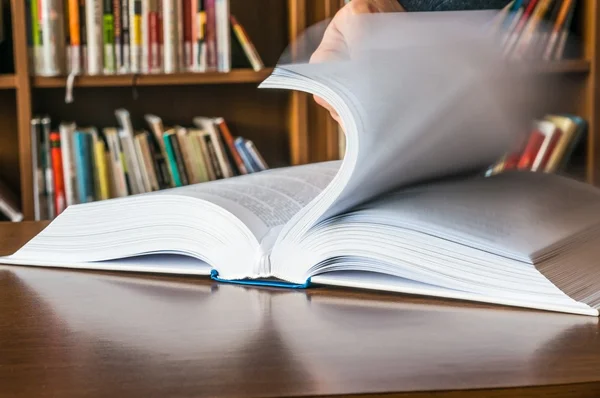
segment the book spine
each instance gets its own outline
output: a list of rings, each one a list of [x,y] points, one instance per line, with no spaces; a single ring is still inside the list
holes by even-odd
[[[184,128],[177,128],[177,142],[180,149],[182,161],[186,173],[187,179],[189,184],[193,184],[197,182],[196,172],[190,140],[189,132]]]
[[[210,180],[207,170],[206,166],[205,157],[200,144],[201,136],[201,131],[194,130],[190,132],[189,143],[191,147],[192,154],[192,160],[194,169],[196,173],[196,182],[198,183],[205,182]]]
[[[160,64],[159,71],[164,71],[164,23],[163,8],[163,4],[165,0],[157,0],[157,24],[158,42],[159,46],[158,51],[158,59]]]
[[[223,118],[216,118],[215,123],[218,127],[224,142],[227,147],[235,165],[240,174],[244,175],[248,173],[243,161],[239,155],[235,147],[234,139],[229,129],[227,124]]]
[[[50,137],[51,159],[53,167],[54,197],[54,204],[56,215],[57,216],[63,212],[66,206],[65,191],[62,163],[62,156],[60,136],[59,132],[51,132]]]
[[[148,173],[148,169],[141,144],[141,140],[143,139],[143,135],[137,134],[134,140],[134,147],[137,157],[140,161],[140,169],[145,193],[146,192],[151,192],[152,188],[150,184],[150,178]]]
[[[182,185],[189,185],[189,180],[185,166],[183,158],[183,154],[176,134],[171,134],[169,138],[175,158],[177,170],[178,170],[180,181]]]
[[[28,62],[30,76],[35,74],[35,66],[34,51],[33,38],[32,15],[32,1],[36,0],[25,0],[25,6],[26,28],[26,37],[28,56]],[[4,40],[2,36],[3,32],[0,32],[0,43]],[[2,17],[2,11],[0,11],[0,20]],[[0,26],[2,26],[1,21]]]
[[[116,71],[116,66],[114,42],[114,36],[115,30],[114,23],[113,4],[113,0],[103,0],[104,5],[103,10],[103,32],[104,54],[104,74],[114,74]]]
[[[87,19],[86,4],[87,0],[78,0],[79,4],[79,35],[81,43],[80,46],[81,65],[80,70],[81,73],[87,73],[88,65],[87,26]]]
[[[123,64],[120,72],[125,74],[130,72],[130,39],[131,31],[129,6],[129,2],[134,0],[121,0],[121,32],[122,60]]]
[[[564,25],[561,31],[557,46],[557,49],[554,55],[554,60],[562,60],[564,57],[570,31],[571,25],[572,25],[575,13],[575,7],[571,7],[571,8],[567,17]]]
[[[45,180],[45,192],[44,196],[47,209],[47,215],[49,219],[53,219],[55,216],[54,199],[54,188],[53,173],[51,157],[50,142],[51,124],[50,118],[46,117],[41,119],[43,145],[42,156]]]
[[[217,46],[216,19],[215,0],[205,0],[206,24],[206,70],[217,70]]]
[[[237,137],[234,141],[235,146],[241,158],[242,158],[249,173],[253,173],[259,171],[254,165],[252,161],[251,157],[246,148],[244,139],[241,137]]]
[[[87,68],[87,74],[92,75],[98,75],[102,74],[104,64],[103,59],[103,0],[86,0],[86,18],[87,40],[87,57],[88,61]]]
[[[182,182],[180,178],[179,171],[177,166],[175,154],[172,145],[170,137],[174,134],[172,132],[166,133],[163,136],[164,143],[166,150],[169,167],[172,178],[173,184],[176,188],[182,186]]]
[[[183,58],[183,69],[187,71],[191,71],[193,66],[192,59],[192,30],[193,32],[192,23],[192,0],[183,0],[182,5],[182,14]]]
[[[157,1],[154,1],[154,7],[150,13],[148,17],[149,30],[148,34],[149,50],[148,59],[150,71],[152,73],[159,73],[161,68],[160,55],[159,30],[159,13],[157,7]]]
[[[56,76],[64,74],[66,70],[65,49],[65,33],[64,12],[62,0],[39,0],[41,15],[40,22],[41,20],[42,44],[42,64],[41,75],[46,76]]]
[[[164,73],[176,73],[178,70],[178,66],[177,62],[178,58],[177,50],[178,46],[177,23],[177,4],[175,0],[163,0],[163,10],[162,14],[163,20],[163,53],[164,57],[163,62],[163,67]]]
[[[205,0],[197,0],[197,34],[195,38],[195,49],[194,60],[196,65],[195,70],[199,72],[205,72],[207,67],[206,52],[206,23]]]
[[[560,38],[560,34],[570,11],[570,10],[574,5],[574,0],[564,0],[563,3],[549,37],[543,57],[543,59],[547,61],[551,60],[554,53],[555,48]]]
[[[71,56],[69,67],[69,73],[77,74],[81,73],[81,40],[80,29],[79,6],[78,0],[68,0],[69,18],[69,27],[71,48],[70,52]]]
[[[30,123],[31,131],[32,169],[34,174],[33,188],[34,208],[34,218],[36,222],[47,218],[47,208],[45,204],[45,199],[44,195],[45,191],[45,180],[43,163],[42,152],[44,151],[41,127],[41,122],[39,118],[33,118]]]
[[[185,71],[184,48],[184,29],[183,20],[184,22],[183,8],[184,4],[183,4],[182,0],[178,0],[176,3],[176,33],[177,37],[176,44],[176,53],[178,69],[180,71]]]
[[[148,175],[149,183],[149,191],[156,191],[160,189],[154,155],[151,142],[150,133],[144,130],[144,133],[140,135],[140,145],[145,166]]]
[[[518,163],[517,168],[523,170],[530,170],[536,157],[539,150],[544,140],[545,136],[544,134],[536,130],[534,130],[530,136],[530,137]]]
[[[123,197],[128,195],[128,190],[123,163],[117,129],[105,129],[104,134],[106,138],[108,146],[108,150],[110,157],[110,162],[112,173],[112,187],[111,191],[114,197]]]
[[[93,144],[94,146],[94,160],[96,171],[97,184],[98,188],[96,195],[97,199],[102,200],[110,199],[110,186],[106,152],[106,145],[104,141],[101,137],[96,136]]]
[[[141,73],[146,74],[150,73],[150,48],[149,25],[149,18],[151,6],[150,0],[146,0],[141,2],[141,48],[140,65],[140,69]]]
[[[511,53],[531,15],[537,4],[538,0],[530,0],[522,15],[519,19],[517,24],[514,29],[510,34],[510,36],[504,48],[505,54]]]
[[[537,6],[533,12],[515,46],[512,56],[517,59],[523,58],[531,47],[532,43],[536,36],[536,32],[541,23],[544,16],[550,7],[552,0],[540,0]]]
[[[69,206],[77,203],[77,194],[76,190],[77,184],[77,179],[74,158],[74,152],[73,148],[72,137],[76,128],[74,123],[62,123],[59,127],[60,138],[61,140],[62,162],[62,166],[64,177],[65,197],[67,206]]]
[[[190,0],[190,50],[189,71],[197,71],[198,67],[197,62],[197,41],[199,25],[198,22],[198,0]]]
[[[34,75],[41,75],[43,67],[42,46],[41,26],[40,21],[40,15],[41,13],[39,0],[32,0],[31,5],[31,21],[32,37],[33,53]]]
[[[217,156],[213,141],[210,134],[204,135],[204,142],[207,150],[208,158],[210,159],[211,169],[213,170],[214,176],[216,180],[224,178],[224,176]]]
[[[216,42],[217,44],[217,70],[220,72],[229,72],[231,69],[231,53],[230,30],[230,10],[229,0],[216,0],[215,7],[216,20],[217,38]]]
[[[113,20],[114,31],[113,36],[114,51],[115,65],[115,73],[123,73],[123,64],[122,41],[122,33],[121,12],[122,8],[120,0],[112,0]]]
[[[268,169],[268,165],[252,141],[248,140],[245,140],[245,146],[248,153],[252,161],[257,167],[259,171],[263,171]]]
[[[233,15],[231,15],[230,19],[233,30],[240,44],[254,71],[259,71],[264,68],[264,64],[254,45],[250,39],[242,25],[237,21]]]
[[[134,146],[134,132],[129,114],[130,113],[123,109],[118,109],[115,114],[122,128],[120,132],[120,136],[127,167],[127,172],[131,186],[132,192],[134,194],[144,193],[145,191],[143,184],[139,161],[137,158]]]
[[[149,126],[151,131],[149,136],[155,155],[155,161],[157,164],[157,171],[164,187],[173,187],[172,177],[168,163],[168,157],[163,137],[164,130],[162,122],[160,118],[154,115],[146,115],[145,119]]]
[[[212,163],[207,144],[206,143],[205,137],[208,133],[200,131],[197,138],[198,144],[201,150],[203,162],[205,166],[207,176],[209,181],[216,180],[216,175],[212,165]]]
[[[76,151],[75,161],[77,170],[79,201],[81,203],[86,203],[94,201],[93,180],[93,176],[91,164],[91,159],[92,155],[91,148],[91,138],[89,134],[90,133],[78,131],[74,133],[74,144]]]
[[[140,73],[141,69],[142,43],[142,30],[141,26],[142,22],[142,0],[129,0],[130,4],[130,38],[130,73]]]

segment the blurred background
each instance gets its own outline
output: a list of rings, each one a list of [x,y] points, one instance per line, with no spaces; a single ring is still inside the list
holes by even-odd
[[[128,195],[233,176],[278,167],[343,158],[345,143],[343,133],[331,116],[304,93],[256,89],[278,63],[305,62],[318,44],[328,22],[348,0],[123,0],[101,1],[102,9],[90,7],[98,0],[0,0],[0,219],[11,221],[53,219],[66,205]],[[540,79],[550,103],[531,124],[531,132],[523,146],[489,166],[488,175],[515,168],[541,172],[564,173],[592,184],[599,183],[600,144],[598,138],[599,92],[597,88],[600,29],[598,4],[595,0],[514,1],[497,19],[507,57],[534,64],[530,79]]]

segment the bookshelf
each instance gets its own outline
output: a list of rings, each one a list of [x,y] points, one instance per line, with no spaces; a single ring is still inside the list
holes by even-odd
[[[0,74],[0,176],[19,196],[26,219],[33,219],[32,175],[29,125],[32,115],[46,112],[55,120],[76,120],[80,125],[115,126],[114,110],[122,106],[130,111],[135,127],[144,127],[143,114],[150,113],[160,114],[167,123],[191,123],[192,117],[202,115],[224,117],[236,132],[253,140],[271,167],[275,167],[336,159],[340,157],[338,126],[325,111],[313,102],[307,94],[257,89],[257,84],[269,74],[290,42],[300,35],[306,27],[333,16],[345,0],[231,0],[231,11],[246,29],[267,67],[259,72],[248,69],[235,69],[228,73],[184,73],[164,75],[77,76],[74,86],[74,103],[64,103],[66,77],[31,77],[28,62],[25,16],[25,2],[21,0],[3,0],[12,31],[13,65],[14,74]],[[600,110],[600,92],[597,87],[600,65],[598,61],[600,46],[600,11],[596,0],[578,0],[577,14],[574,21],[576,34],[581,43],[581,54],[576,59],[540,64],[538,70],[540,78],[562,76],[570,83],[568,93],[560,92],[561,97],[568,95],[569,109],[558,108],[556,112],[571,112],[583,116],[590,124],[586,152],[580,160],[583,178],[592,183],[600,185],[600,125],[597,120]]]

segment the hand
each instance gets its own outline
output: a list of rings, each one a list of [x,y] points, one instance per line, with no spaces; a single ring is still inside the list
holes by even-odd
[[[399,12],[406,11],[400,5],[397,0],[353,0],[338,11],[325,31],[320,45],[312,55],[310,61],[312,63],[327,62],[325,61],[344,59],[346,55],[345,51],[347,47],[344,33],[348,24],[348,19],[353,15],[384,12]],[[320,105],[327,109],[335,120],[340,123],[339,115],[320,97],[314,95],[314,100]]]

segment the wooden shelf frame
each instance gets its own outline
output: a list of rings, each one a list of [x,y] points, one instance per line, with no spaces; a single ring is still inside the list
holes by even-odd
[[[255,71],[251,69],[238,69],[225,73],[217,72],[195,73],[159,74],[134,74],[121,75],[77,76],[74,81],[74,87],[117,87],[140,86],[202,85],[209,84],[230,84],[259,83],[271,74],[273,68],[266,68],[259,71]],[[67,77],[43,77],[37,76],[32,78],[32,88],[62,88],[66,87]]]
[[[16,82],[17,82],[16,76],[13,74],[0,74],[0,89],[15,89],[17,86]]]

